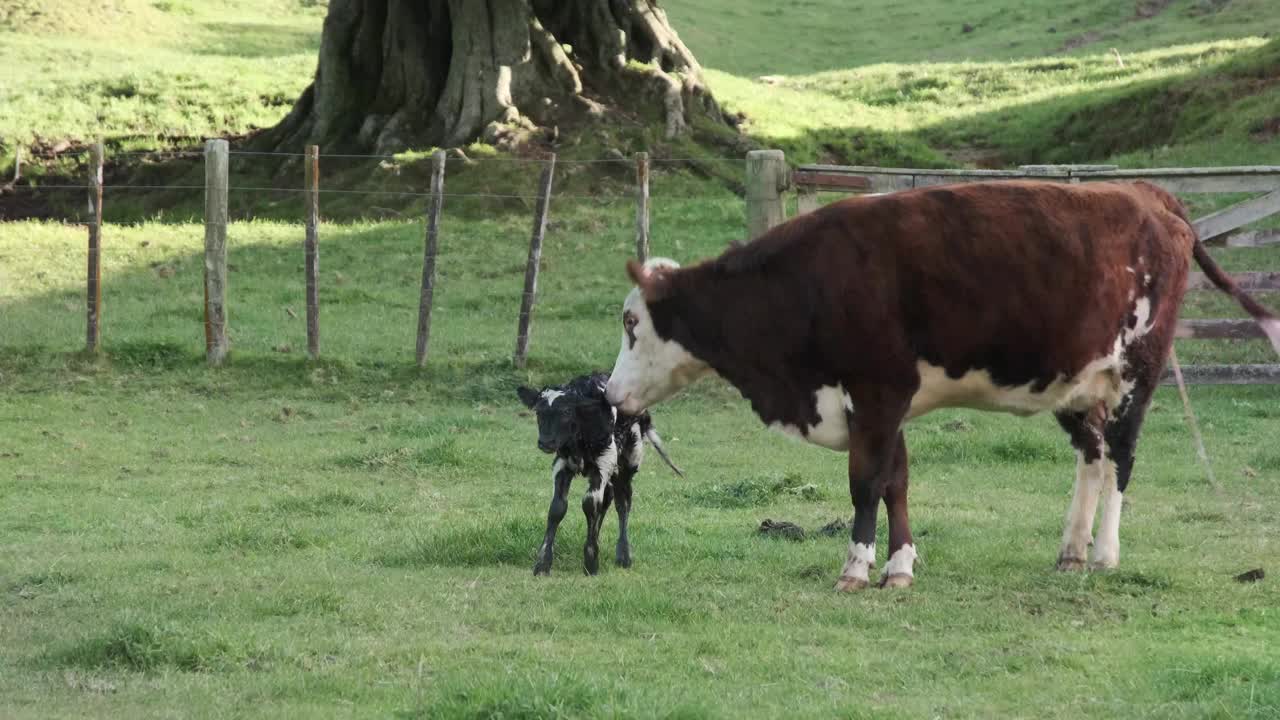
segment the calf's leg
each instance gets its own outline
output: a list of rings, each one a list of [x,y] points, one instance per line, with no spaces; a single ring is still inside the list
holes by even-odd
[[[584,549],[584,573],[591,575],[598,574],[599,563],[598,554],[598,543],[599,533],[613,495],[612,486],[594,470],[590,476],[591,484],[587,495],[583,498],[582,507],[587,523],[587,531]]]
[[[619,470],[619,475],[613,484],[615,505],[619,524],[619,534],[616,547],[616,562],[619,567],[628,568],[632,565],[630,550],[628,530],[628,523],[632,500],[632,480],[636,471],[634,467],[623,465]]]
[[[549,574],[552,566],[553,550],[558,527],[567,512],[567,496],[574,472],[562,458],[557,458],[554,463],[552,472],[554,491],[548,514],[546,531],[543,542],[539,549],[534,568],[534,575]]]

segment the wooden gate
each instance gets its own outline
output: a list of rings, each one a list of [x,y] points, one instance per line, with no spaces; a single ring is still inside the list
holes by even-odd
[[[753,237],[767,227],[757,218],[782,218],[786,190],[796,191],[798,214],[810,211],[819,206],[819,191],[852,194],[885,194],[912,188],[1001,179],[1033,179],[1076,183],[1109,180],[1145,180],[1178,194],[1259,193],[1254,197],[1193,221],[1197,232],[1205,243],[1224,242],[1231,246],[1254,246],[1280,242],[1280,231],[1257,231],[1231,236],[1232,231],[1280,212],[1280,166],[1261,166],[1124,170],[1108,165],[1031,165],[1012,170],[942,170],[820,165],[802,165],[785,174],[774,164],[784,162],[779,151],[759,151],[766,168],[753,173],[753,163],[748,162],[747,211]],[[1188,381],[1201,384],[1280,384],[1280,364],[1202,365],[1183,368]],[[1179,322],[1177,338],[1223,340],[1265,338],[1254,320],[1224,319],[1184,319]],[[1241,287],[1251,291],[1280,291],[1280,272],[1247,272],[1231,274]],[[1215,290],[1202,273],[1191,273],[1189,291]]]

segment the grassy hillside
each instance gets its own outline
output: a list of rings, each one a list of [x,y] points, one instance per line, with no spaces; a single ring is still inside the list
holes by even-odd
[[[668,0],[664,5],[682,37],[705,66],[747,77],[762,75],[804,75],[882,63],[915,64],[964,61],[982,62],[1037,59],[1051,55],[1102,54],[1114,47],[1124,54],[1204,41],[1263,36],[1280,31],[1280,10],[1268,0],[921,0],[904,4],[879,0],[798,0],[783,3],[739,2],[732,0]]]
[[[749,116],[747,131],[757,143],[785,147],[795,161],[827,160],[898,165],[986,165],[1044,161],[1205,162],[1277,161],[1276,144],[1255,139],[1275,122],[1276,51],[1261,49],[1267,35],[1280,30],[1280,10],[1265,0],[1010,2],[839,2],[824,0],[791,3],[685,2],[667,2],[672,21],[709,70],[714,89],[729,107]],[[118,149],[180,145],[209,135],[238,135],[276,122],[311,77],[324,7],[303,0],[182,2],[56,0],[48,3],[3,0],[0,8],[0,164],[20,145],[46,149],[62,140],[87,141],[101,135]],[[563,151],[596,155],[611,146],[627,151],[659,144],[653,134],[632,132]],[[1231,60],[1254,81],[1219,89],[1218,66]],[[1097,118],[1118,126],[1096,138],[1087,137]],[[726,148],[691,148],[679,154],[726,154]],[[1116,140],[1121,117],[1128,137]]]

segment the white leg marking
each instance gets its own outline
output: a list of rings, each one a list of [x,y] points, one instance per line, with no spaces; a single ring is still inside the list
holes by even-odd
[[[1116,473],[1114,463],[1106,462],[1105,480],[1103,489],[1104,505],[1095,543],[1092,550],[1091,567],[1104,569],[1117,567],[1119,560],[1119,531],[1123,499],[1123,494],[1118,490]]]
[[[874,544],[864,544],[850,541],[848,548],[847,559],[842,571],[841,583],[848,580],[859,581],[864,585],[869,583],[869,569],[874,565],[875,557],[875,549]]]
[[[1086,464],[1081,453],[1077,452],[1077,472],[1072,501],[1067,512],[1059,559],[1060,567],[1063,561],[1083,564],[1092,535],[1092,530],[1098,499],[1105,473],[1103,458]]]
[[[913,544],[905,544],[893,553],[886,564],[883,572],[885,576],[902,575],[913,576],[913,564],[917,554]]]

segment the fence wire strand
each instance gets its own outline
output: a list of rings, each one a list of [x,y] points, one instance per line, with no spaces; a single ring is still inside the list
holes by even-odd
[[[329,189],[322,189],[317,192],[321,194],[366,195],[378,195],[408,197],[431,197],[432,193],[416,191]],[[553,201],[564,199],[593,201],[603,203],[619,203],[634,204],[634,198],[628,195],[611,196],[557,193],[553,192],[549,198]],[[125,184],[119,185],[103,184],[103,192],[118,190],[205,190],[205,185],[137,185]],[[468,198],[538,200],[540,196],[533,194],[497,193],[456,193],[444,192],[441,197],[456,199]],[[261,186],[228,186],[228,191],[249,192],[306,193],[306,188],[296,188]],[[36,192],[43,190],[54,190],[89,191],[89,185],[60,185],[16,185],[9,189]],[[683,194],[680,199],[722,199],[726,196],[714,195],[690,196]]]

